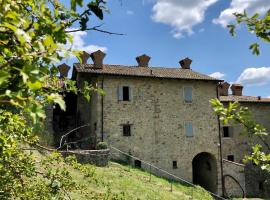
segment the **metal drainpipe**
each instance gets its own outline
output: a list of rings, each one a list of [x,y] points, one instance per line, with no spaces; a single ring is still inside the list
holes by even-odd
[[[224,185],[224,181],[223,166],[223,161],[222,146],[221,128],[219,117],[217,117],[218,122],[219,142],[220,146],[219,144],[220,159],[221,173],[221,177],[222,191],[222,195],[224,198],[225,193],[224,192],[225,187]],[[218,100],[219,98],[218,84],[216,87],[216,93]]]
[[[101,139],[102,143],[104,139],[104,133],[103,135],[104,127],[104,99],[102,95],[101,98]],[[104,76],[103,74],[102,80],[102,84],[101,87],[103,91],[104,88]]]

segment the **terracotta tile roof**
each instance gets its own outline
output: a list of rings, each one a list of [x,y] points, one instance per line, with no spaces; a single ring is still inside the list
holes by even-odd
[[[220,96],[220,101],[223,102],[233,102],[237,101],[240,102],[244,102],[253,103],[251,102],[260,103],[270,103],[270,98],[260,98],[259,100],[259,97],[253,96],[238,96],[231,95],[227,96]]]
[[[221,81],[219,80],[211,77],[194,71],[189,69],[176,68],[154,67],[143,67],[133,66],[113,65],[104,64],[102,69],[95,69],[92,64],[81,64],[75,63],[74,67],[77,72],[91,73],[96,74],[116,75],[125,76],[133,76],[148,77],[161,78],[182,79],[202,80],[217,81]]]

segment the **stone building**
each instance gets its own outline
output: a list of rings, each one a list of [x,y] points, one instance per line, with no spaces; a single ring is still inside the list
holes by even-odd
[[[269,189],[267,192],[267,186],[265,182],[266,178],[266,174],[259,170],[254,166],[250,163],[243,163],[243,160],[246,155],[251,152],[251,147],[257,144],[261,144],[264,148],[266,147],[260,139],[259,137],[249,137],[245,129],[239,125],[229,124],[231,125],[221,125],[222,145],[223,159],[225,159],[226,165],[230,165],[229,169],[225,169],[225,176],[227,172],[231,173],[233,168],[237,168],[239,170],[238,176],[238,180],[241,184],[246,193],[247,196],[264,197],[269,195]],[[225,82],[224,82],[219,85],[220,97],[220,101],[226,106],[230,102],[239,102],[241,106],[246,107],[250,110],[255,121],[265,127],[267,132],[270,133],[270,98],[266,98],[251,96],[243,96],[243,86],[238,84],[232,84],[232,86]],[[232,187],[240,189],[235,182],[236,181],[232,181],[230,177],[224,178]],[[229,95],[229,86],[231,89],[231,95]],[[270,149],[265,149],[266,153]],[[242,174],[242,177],[240,178],[239,174]],[[266,141],[270,144],[269,139]]]
[[[238,147],[242,140],[238,138],[235,127],[233,130],[233,137],[227,138],[225,133],[231,133],[232,128],[220,126],[219,120],[214,113],[209,101],[214,98],[219,98],[225,103],[243,98],[238,92],[228,95],[229,84],[220,83],[221,81],[194,71],[190,68],[192,61],[188,58],[181,60],[179,68],[149,67],[150,57],[146,55],[138,56],[136,66],[113,65],[103,64],[105,54],[99,50],[90,55],[85,52],[81,55],[82,63],[75,63],[73,67],[72,78],[80,89],[86,81],[106,92],[104,96],[94,92],[89,103],[80,95],[66,94],[65,99],[67,103],[67,113],[62,112],[58,107],[52,111],[54,126],[55,138],[59,138],[66,131],[72,128],[87,124],[88,126],[80,129],[68,139],[82,142],[74,148],[87,149],[95,149],[95,145],[100,141],[104,141],[120,150],[194,183],[202,186],[212,192],[222,195],[222,173],[232,178],[226,179],[228,193],[237,196],[241,195],[242,189],[247,193],[245,165],[241,163],[244,153],[248,149],[245,145]],[[270,104],[254,102],[250,103],[258,113],[258,117],[262,118]],[[134,165],[147,169],[140,160],[131,160]],[[67,66],[62,65],[60,73],[66,74]],[[115,158],[125,159],[127,157],[113,154]],[[94,62],[90,65],[87,61],[90,56]],[[270,102],[268,98],[264,100]],[[240,183],[241,187],[235,181]],[[265,121],[268,126],[269,122]]]

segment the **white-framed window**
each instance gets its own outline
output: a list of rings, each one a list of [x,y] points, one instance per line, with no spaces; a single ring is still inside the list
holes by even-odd
[[[187,103],[191,103],[193,100],[193,87],[191,86],[184,86],[183,91],[184,101]]]
[[[193,137],[194,136],[193,123],[191,122],[185,122],[185,133],[186,137]]]
[[[118,100],[121,101],[131,101],[132,99],[132,90],[130,86],[119,86],[118,89]]]

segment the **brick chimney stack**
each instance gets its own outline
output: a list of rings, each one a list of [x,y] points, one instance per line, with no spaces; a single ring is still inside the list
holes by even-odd
[[[243,86],[240,84],[232,84],[231,89],[232,91],[232,95],[238,96],[242,96]]]
[[[105,53],[104,53],[100,50],[97,51],[92,53],[91,54],[90,56],[93,61],[93,67],[97,69],[102,69],[103,67],[103,60],[106,55]]]
[[[87,64],[87,62],[90,56],[90,54],[84,51],[80,54],[80,56],[82,64]]]
[[[137,57],[136,56],[136,60],[137,62],[139,67],[148,67],[149,62],[151,58],[152,57],[150,57],[145,54],[142,55]]]
[[[187,57],[187,58],[184,59],[180,61],[179,62],[183,70],[184,69],[190,69],[190,66],[192,62],[192,60]]]
[[[60,78],[63,78],[68,76],[68,73],[70,69],[70,65],[69,67],[68,65],[64,63],[60,65],[59,64],[58,69],[60,74]]]
[[[218,85],[219,95],[222,96],[228,96],[228,92],[230,85],[230,84],[226,82],[222,82]]]

